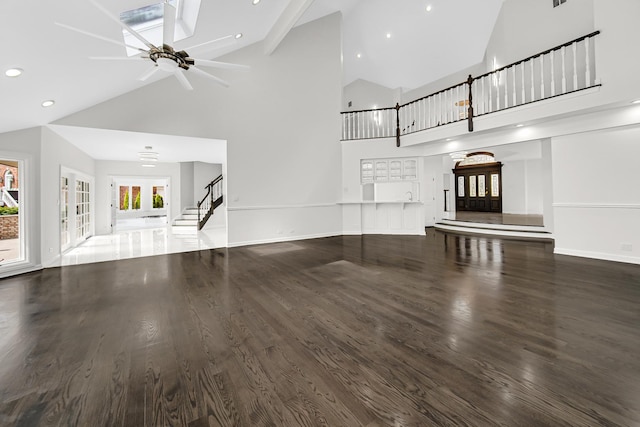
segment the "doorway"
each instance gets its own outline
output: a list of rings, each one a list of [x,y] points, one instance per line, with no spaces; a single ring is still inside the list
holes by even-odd
[[[94,234],[94,217],[93,200],[94,196],[93,185],[93,178],[62,166],[60,177],[60,249],[61,253],[79,245]]]
[[[470,153],[467,158],[457,163],[453,171],[455,175],[456,195],[456,211],[485,212],[498,213],[502,213],[502,163],[496,162],[491,153]]]
[[[25,260],[24,217],[23,201],[24,197],[20,189],[24,187],[23,182],[24,176],[22,162],[18,160],[5,158],[0,158],[0,268],[6,266]]]

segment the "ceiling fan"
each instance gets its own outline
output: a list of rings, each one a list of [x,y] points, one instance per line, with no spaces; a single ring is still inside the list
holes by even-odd
[[[224,69],[249,70],[249,66],[201,59],[191,58],[185,50],[177,51],[171,46],[174,42],[176,18],[176,8],[165,0],[163,6],[163,42],[160,47],[153,44],[139,33],[117,17],[113,15],[101,5],[94,0],[89,0],[93,5],[110,19],[115,22],[146,46],[146,49],[131,45],[124,42],[99,35],[61,23],[56,22],[55,24],[64,28],[95,38],[139,51],[142,55],[133,57],[90,57],[94,59],[106,60],[149,61],[153,62],[152,67],[139,76],[138,80],[145,81],[160,70],[165,72],[172,73],[186,90],[194,89],[185,75],[186,71],[210,79],[223,86],[229,87],[227,82],[198,68],[199,66]],[[188,48],[188,50],[234,38],[230,35]]]

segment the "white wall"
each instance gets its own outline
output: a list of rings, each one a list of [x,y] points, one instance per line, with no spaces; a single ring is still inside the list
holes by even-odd
[[[165,204],[168,208],[169,222],[180,214],[180,192],[173,189],[180,190],[180,163],[166,163],[158,162],[155,168],[142,168],[139,162],[129,162],[97,160],[95,164],[95,193],[96,207],[95,211],[96,225],[95,230],[97,235],[111,234],[111,182],[114,177],[147,180],[151,177],[169,178],[168,190],[169,194],[165,199]]]
[[[493,57],[497,59],[498,68],[504,66],[590,33],[594,30],[594,0],[570,0],[558,7],[554,8],[551,0],[509,0],[504,2],[486,50],[486,56],[487,70],[492,69]]]
[[[95,177],[95,161],[90,157],[49,128],[42,127],[42,149],[41,153],[43,161],[41,167],[41,176],[42,206],[46,214],[42,214],[42,232],[41,236],[42,252],[42,265],[47,266],[56,265],[60,255],[60,185],[61,167],[79,172],[87,177]],[[93,220],[97,217],[94,213]],[[70,224],[71,228],[75,224]]]
[[[255,44],[225,56],[223,60],[251,66],[249,73],[221,71],[215,73],[230,82],[230,88],[219,87],[205,79],[190,75],[195,91],[187,92],[172,78],[162,80],[61,120],[59,124],[214,138],[227,140],[227,176],[229,246],[260,240],[284,239],[276,219],[264,223],[272,206],[280,206],[285,218],[290,218],[297,224],[290,228],[286,238],[336,234],[341,232],[339,199],[340,179],[340,112],[342,90],[340,14],[334,14],[295,28],[291,31],[272,55],[265,57],[262,43]],[[317,224],[310,224],[306,219],[316,217],[325,218]],[[176,99],[181,101],[178,109],[172,101]],[[259,232],[253,227],[254,223],[260,223]],[[332,206],[328,215],[326,205]]]
[[[0,134],[0,155],[4,158],[19,160],[24,162],[25,171],[24,180],[20,183],[21,193],[21,204],[25,211],[23,217],[27,222],[26,227],[23,228],[27,250],[25,263],[11,267],[3,267],[0,273],[0,277],[29,271],[40,268],[42,259],[41,246],[42,213],[41,208],[41,128],[32,128],[24,130]]]
[[[640,156],[640,125],[557,137],[552,139],[555,237],[557,253],[615,260],[640,264],[640,192],[638,186],[637,160]]]
[[[368,81],[359,79],[344,87],[343,94],[342,111],[353,111],[380,108],[392,107],[401,102],[401,89],[393,89]],[[351,108],[347,103],[352,102]]]
[[[179,168],[180,166],[180,211],[195,206],[194,191],[194,162],[181,162]]]
[[[221,174],[222,174],[222,164],[215,164],[200,162],[194,162],[194,177],[193,179],[194,185],[192,189],[194,202],[194,207],[197,202],[203,198],[206,193],[205,187]]]
[[[484,63],[480,63],[459,71],[450,75],[424,85],[415,89],[404,92],[402,96],[401,104],[410,102],[429,95],[458,84],[465,82],[470,74],[475,77],[483,74],[487,71]]]

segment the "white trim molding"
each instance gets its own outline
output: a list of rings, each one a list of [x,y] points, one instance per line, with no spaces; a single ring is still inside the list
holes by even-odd
[[[319,204],[312,204],[290,205],[280,205],[258,206],[228,206],[226,211],[240,211],[263,210],[290,209],[318,208],[331,207],[338,206],[338,203],[323,203]]]
[[[559,248],[557,246],[554,250],[554,254],[573,256],[595,259],[627,263],[636,264],[640,264],[640,257],[627,256],[608,253],[588,251],[570,249],[566,248]]]
[[[553,203],[552,207],[565,208],[592,209],[640,209],[640,204],[618,203]]]

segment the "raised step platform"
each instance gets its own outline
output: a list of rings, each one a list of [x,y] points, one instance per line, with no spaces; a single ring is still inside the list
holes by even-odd
[[[552,233],[544,230],[541,226],[493,224],[454,220],[442,220],[435,224],[436,229],[465,234],[476,234],[495,235],[495,236],[542,240],[553,240],[554,238]]]

